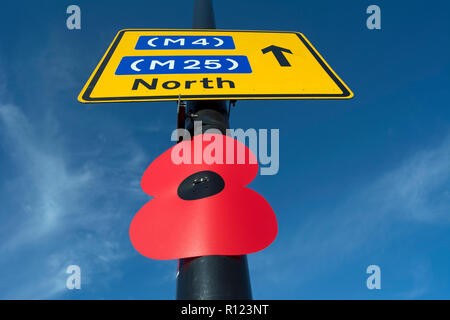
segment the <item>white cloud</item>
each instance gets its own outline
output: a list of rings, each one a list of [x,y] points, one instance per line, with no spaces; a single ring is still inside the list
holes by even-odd
[[[127,256],[123,253],[124,241],[127,237],[128,221],[134,214],[130,209],[130,203],[137,204],[147,196],[140,190],[138,182],[145,157],[142,150],[131,142],[126,144],[126,149],[115,148],[114,155],[108,154],[91,158],[87,155],[80,164],[74,165],[71,159],[73,152],[67,149],[62,137],[63,133],[56,127],[47,127],[53,121],[46,122],[46,127],[40,127],[30,122],[19,108],[11,105],[0,105],[0,132],[7,155],[3,160],[9,159],[12,167],[7,170],[16,173],[7,181],[2,180],[2,184],[16,186],[0,195],[0,202],[9,205],[3,207],[1,214],[4,223],[0,237],[0,253],[2,257],[0,268],[13,273],[8,282],[2,280],[2,297],[7,298],[23,298],[27,299],[56,297],[65,290],[65,267],[71,264],[78,264],[84,270],[83,283],[89,283],[94,275],[110,270],[109,263],[116,263]],[[104,162],[117,163],[118,167],[105,167]],[[18,266],[12,266],[16,260],[20,261]],[[136,181],[129,181],[134,176]]]
[[[311,215],[291,237],[284,235],[285,239],[290,239],[290,247],[281,249],[277,241],[265,251],[251,257],[251,265],[255,272],[254,276],[260,277],[274,284],[298,284],[324,273],[330,273],[349,258],[370,249],[382,248],[389,240],[408,233],[411,224],[448,224],[450,220],[450,135],[445,137],[440,145],[419,151],[407,159],[396,168],[374,181],[361,186],[340,203],[330,212],[317,212]],[[417,297],[422,295],[427,291],[427,286],[418,286],[413,292],[405,293],[405,296]]]
[[[447,137],[439,147],[419,152],[407,161],[399,168],[381,179],[370,191],[377,195],[383,196],[383,199],[377,198],[378,202],[385,202],[383,208],[386,214],[391,213],[407,219],[417,220],[423,222],[450,222],[450,137]]]
[[[415,299],[419,299],[425,295],[428,291],[430,289],[430,285],[433,279],[433,274],[430,261],[423,257],[421,257],[423,261],[413,263],[411,270],[406,270],[406,273],[409,275],[411,288],[408,291],[400,292],[397,296],[398,299],[403,299],[408,300]]]

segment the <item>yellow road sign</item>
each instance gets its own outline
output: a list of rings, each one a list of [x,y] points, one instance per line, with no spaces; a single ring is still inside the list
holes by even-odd
[[[341,99],[352,98],[353,94],[310,43],[301,33],[291,32],[213,30],[184,30],[130,29],[120,31],[79,95],[78,100],[85,103],[108,102],[178,100],[179,96],[184,100],[221,99]]]

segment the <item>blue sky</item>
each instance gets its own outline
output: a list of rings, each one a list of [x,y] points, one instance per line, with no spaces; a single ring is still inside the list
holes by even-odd
[[[355,94],[355,99],[340,101],[240,101],[231,114],[231,128],[280,128],[280,172],[273,176],[258,176],[249,186],[266,198],[276,212],[279,226],[278,238],[266,250],[249,256],[253,295],[258,299],[450,299],[450,111],[447,100],[450,80],[449,5],[448,1],[360,1],[248,1],[228,0],[215,2],[217,27],[225,29],[278,30],[303,32]],[[176,106],[173,102],[84,105],[76,101],[77,95],[118,31],[125,28],[190,28],[192,16],[192,1],[89,1],[2,2],[0,25],[0,228],[0,299],[174,299],[176,261],[159,261],[147,259],[136,252],[129,241],[128,228],[134,215],[149,199],[139,187],[141,175],[152,160],[171,146],[170,135],[176,124]],[[82,272],[82,290],[65,289],[65,269],[72,264],[80,265]],[[71,4],[80,5],[82,14],[82,30],[73,31],[66,29],[66,7]],[[382,12],[382,30],[372,31],[366,28],[366,8],[372,4],[380,5]],[[381,266],[382,290],[367,290],[365,269],[372,264]]]

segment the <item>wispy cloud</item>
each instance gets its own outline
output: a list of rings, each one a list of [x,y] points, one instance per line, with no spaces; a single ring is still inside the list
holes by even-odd
[[[430,261],[421,257],[422,261],[414,263],[411,269],[405,271],[409,276],[411,280],[411,288],[407,291],[403,291],[397,294],[397,299],[406,299],[404,300],[418,299],[422,298],[427,292],[430,288],[430,285],[433,279],[433,275],[431,266]]]
[[[91,109],[76,102],[76,94],[86,76],[79,65],[93,62],[85,54],[81,41],[68,41],[66,32],[52,28],[42,40],[42,45],[25,59],[21,57],[10,59],[5,63],[4,56],[0,56],[0,186],[0,253],[2,257],[0,261],[0,298],[60,298],[65,294],[66,266],[77,263],[82,269],[82,291],[96,290],[93,284],[106,283],[112,277],[120,276],[118,265],[135,252],[128,238],[128,227],[135,213],[149,198],[140,188],[140,177],[152,158],[141,147],[133,134],[141,130],[141,137],[160,130],[162,123],[157,121],[155,125],[144,128],[130,130],[122,119],[118,119],[106,111],[100,115]],[[26,94],[13,95],[24,90],[26,85]],[[11,70],[27,70],[27,72],[11,72]]]
[[[397,168],[384,174],[374,181],[361,186],[329,212],[316,212],[296,230],[289,248],[282,250],[276,246],[251,258],[256,274],[273,283],[301,283],[324,272],[329,272],[345,262],[347,258],[362,250],[383,246],[386,242],[402,233],[407,234],[410,223],[445,224],[450,222],[450,136],[443,139],[440,145],[420,150],[400,164]],[[410,293],[414,298],[426,292],[426,287],[421,286],[419,291]]]
[[[1,200],[4,205],[1,214],[3,223],[0,238],[1,269],[16,273],[7,281],[2,281],[2,297],[7,298],[50,298],[62,293],[65,288],[65,268],[71,264],[79,264],[84,272],[83,282],[91,281],[89,276],[107,270],[111,262],[116,262],[124,258],[123,248],[127,234],[128,221],[133,215],[128,204],[133,201],[137,203],[146,197],[139,187],[138,179],[145,157],[139,147],[130,142],[125,149],[116,148],[113,157],[110,153],[93,158],[87,157],[75,166],[71,160],[72,153],[65,145],[62,139],[53,137],[63,134],[57,127],[39,128],[31,123],[18,106],[4,104],[0,106],[1,141],[10,161],[8,171],[16,173],[6,182],[3,178]],[[105,156],[111,162],[119,162],[117,167],[108,167],[104,166]],[[18,267],[14,264],[17,260],[26,262]],[[130,176],[135,176],[137,181],[130,181]]]

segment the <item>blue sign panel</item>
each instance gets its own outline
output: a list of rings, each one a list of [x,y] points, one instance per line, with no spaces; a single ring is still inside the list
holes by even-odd
[[[234,42],[232,36],[140,36],[135,47],[136,50],[162,50],[167,49],[171,50],[176,49],[235,49]]]
[[[132,75],[155,74],[200,74],[223,73],[252,73],[252,69],[246,56],[124,56],[121,60],[115,74],[118,75]]]

